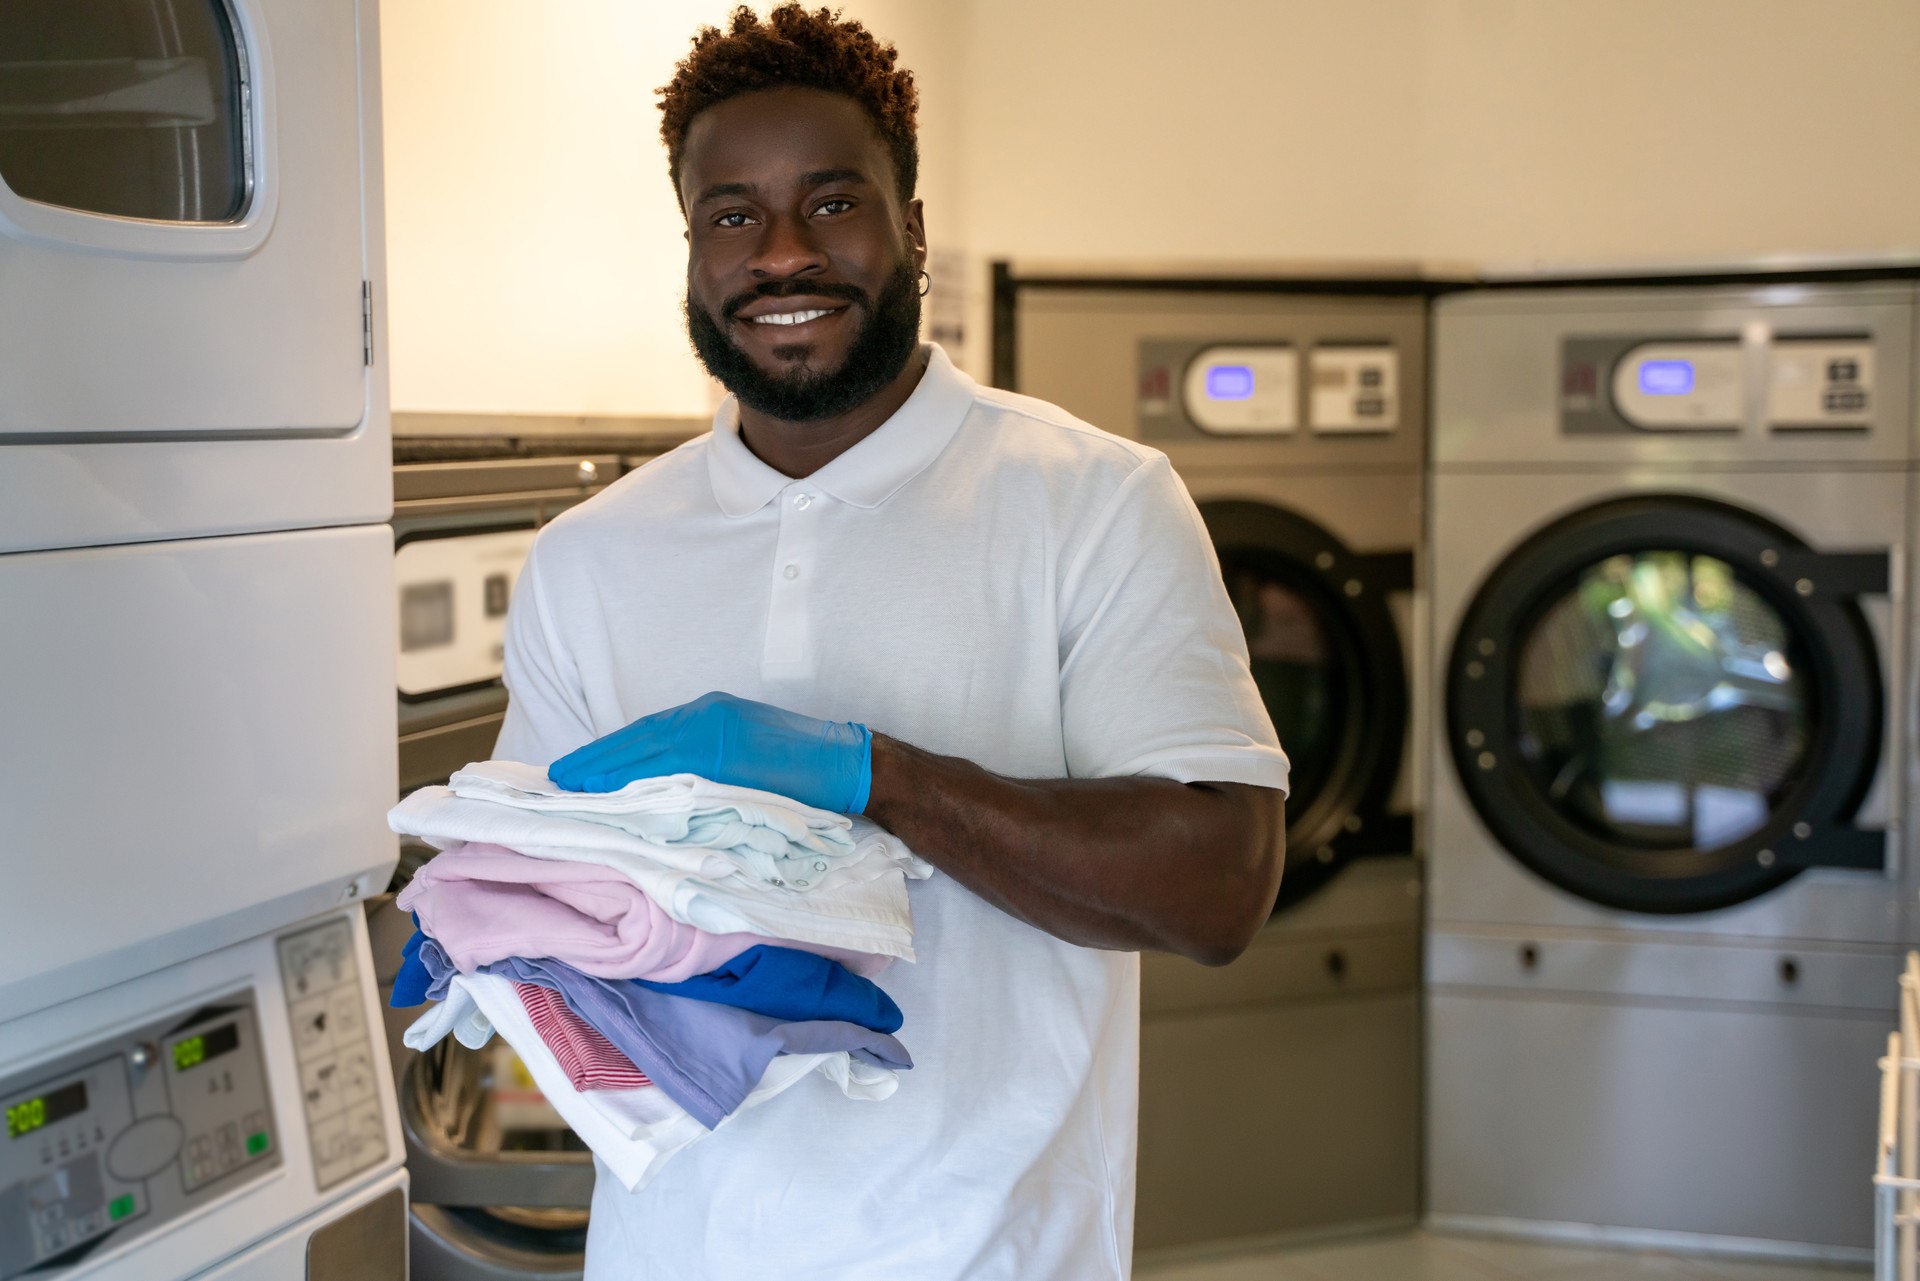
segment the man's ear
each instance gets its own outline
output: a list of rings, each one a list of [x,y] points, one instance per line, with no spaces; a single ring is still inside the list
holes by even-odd
[[[906,207],[903,221],[911,255],[917,268],[924,268],[928,257],[928,243],[925,229],[923,200],[916,197]]]

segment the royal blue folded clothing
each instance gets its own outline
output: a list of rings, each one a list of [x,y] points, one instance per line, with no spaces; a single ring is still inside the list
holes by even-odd
[[[758,1084],[775,1055],[845,1051],[866,1062],[900,1071],[913,1065],[904,1047],[892,1037],[842,1020],[783,1021],[735,1007],[651,992],[630,981],[598,979],[557,961],[515,957],[482,966],[479,972],[556,989],[574,1013],[591,1025],[692,1116],[709,1130],[733,1112]],[[456,971],[438,943],[429,938],[422,943],[417,958],[431,977],[428,998],[442,999]]]
[[[429,990],[433,981],[430,973],[418,956],[426,936],[417,928],[403,948],[403,963],[395,978],[389,1004],[393,1008],[408,1008],[420,1005],[429,999]]]
[[[898,1005],[873,982],[850,971],[837,961],[797,949],[758,944],[709,972],[681,982],[667,983],[637,979],[629,981],[654,992],[732,1006],[786,1021],[835,1020],[890,1034],[900,1029],[904,1019]]]

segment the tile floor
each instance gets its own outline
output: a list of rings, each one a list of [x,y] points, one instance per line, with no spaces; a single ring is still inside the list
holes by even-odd
[[[1381,1237],[1290,1247],[1261,1253],[1170,1264],[1144,1265],[1134,1271],[1137,1281],[1865,1281],[1869,1270],[1831,1265],[1700,1257],[1651,1252],[1604,1251],[1565,1245],[1413,1232]]]

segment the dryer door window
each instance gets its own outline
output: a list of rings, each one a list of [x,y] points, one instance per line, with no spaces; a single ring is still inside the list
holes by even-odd
[[[243,62],[224,0],[11,0],[0,28],[0,177],[14,193],[28,200],[115,217],[177,222],[224,222],[240,214],[248,196]]]
[[[1516,858],[1562,888],[1611,907],[1660,912],[1708,911],[1764,893],[1808,865],[1879,867],[1884,836],[1852,826],[1852,817],[1876,771],[1882,722],[1879,656],[1853,597],[1886,589],[1886,554],[1820,555],[1771,523],[1722,504],[1675,496],[1626,500],[1579,512],[1524,543],[1488,580],[1465,617],[1449,668],[1449,735],[1464,786],[1486,824]]]
[[[1317,524],[1289,511],[1257,502],[1230,500],[1203,503],[1200,510],[1214,540],[1226,585],[1245,632],[1252,674],[1291,764],[1286,868],[1277,905],[1281,909],[1312,894],[1352,856],[1410,852],[1412,827],[1406,815],[1388,812],[1407,733],[1407,694],[1402,646],[1386,597],[1413,586],[1410,552],[1356,553]]]
[[[1762,830],[1804,775],[1813,732],[1813,689],[1805,647],[1763,595],[1720,559],[1665,548],[1612,556],[1585,570],[1520,640],[1517,660],[1515,765],[1542,797],[1594,837],[1625,848],[1659,851],[1719,850]]]
[[[1301,813],[1310,810],[1337,769],[1343,727],[1349,722],[1352,673],[1349,657],[1334,637],[1334,622],[1298,567],[1234,548],[1221,552],[1223,576],[1245,632],[1253,677],[1290,761],[1290,807]]]

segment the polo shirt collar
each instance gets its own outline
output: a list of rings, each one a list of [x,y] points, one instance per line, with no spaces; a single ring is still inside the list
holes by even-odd
[[[806,480],[821,491],[849,505],[869,509],[880,505],[932,463],[949,443],[972,405],[977,387],[971,378],[955,367],[939,345],[930,345],[926,371],[907,401],[881,426]],[[717,503],[726,517],[739,518],[758,511],[795,481],[758,459],[741,440],[737,400],[729,395],[716,410],[708,456],[709,475]]]

